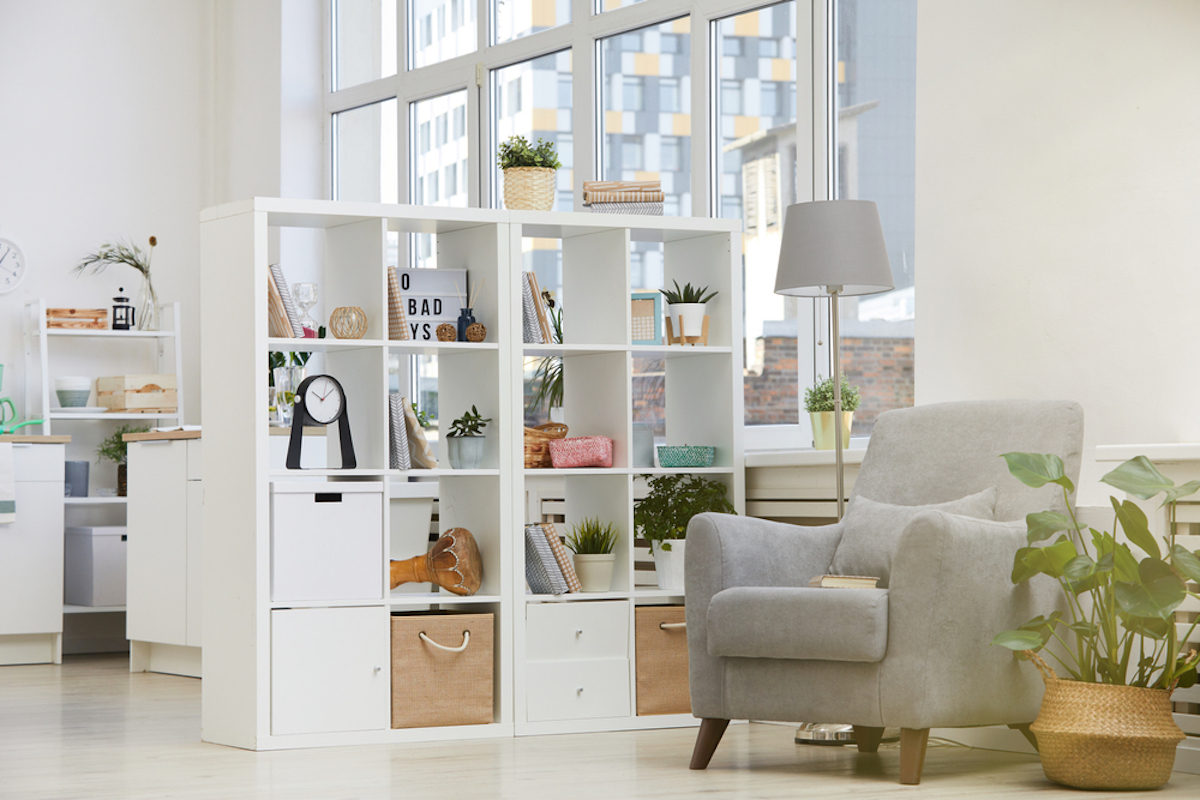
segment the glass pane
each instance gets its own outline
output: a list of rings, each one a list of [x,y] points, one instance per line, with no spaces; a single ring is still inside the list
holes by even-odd
[[[408,26],[409,36],[410,68],[418,68],[476,51],[477,47],[476,0],[408,0],[409,21]]]
[[[598,0],[597,6],[600,12],[608,12],[626,6],[632,5],[636,3],[644,2],[644,0]]]
[[[798,421],[796,343],[798,302],[811,306],[812,302],[773,294],[784,208],[796,200],[796,72],[795,55],[796,5],[794,0],[721,20],[717,24],[719,82],[716,148],[716,216],[743,219],[746,234],[743,239],[744,291],[745,424],[794,424]]]
[[[838,198],[871,200],[877,202],[896,289],[884,294],[846,298],[840,303],[842,367],[849,383],[860,387],[862,402],[854,418],[854,435],[868,435],[879,412],[913,405],[913,381],[915,305],[915,93],[917,0],[839,0],[837,7],[837,130],[836,189]]]
[[[571,0],[493,0],[495,18],[494,43],[502,43],[571,22]]]
[[[523,136],[531,142],[541,139],[554,143],[562,166],[556,173],[556,211],[573,211],[573,141],[571,124],[572,52],[567,50],[492,71],[492,85],[496,143],[502,142],[514,135]],[[503,172],[495,166],[493,207],[502,208]]]
[[[395,98],[342,112],[333,115],[334,156],[334,199],[341,200],[391,203],[399,203],[397,153],[398,149],[397,102]]]
[[[411,104],[412,141],[414,146],[411,156],[413,166],[410,193],[411,202],[422,205],[467,207],[467,185],[466,162],[468,154],[468,141],[465,121],[468,96],[465,89]]]
[[[664,193],[664,215],[691,215],[690,124],[690,17],[686,17],[601,40],[602,107],[604,112],[602,147],[603,180],[660,180]]]
[[[333,11],[333,51],[334,55],[333,88],[338,90],[397,74],[397,0],[335,0]]]

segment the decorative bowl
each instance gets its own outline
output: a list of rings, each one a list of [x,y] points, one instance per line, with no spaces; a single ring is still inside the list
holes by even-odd
[[[684,445],[680,446],[660,445],[657,449],[660,466],[666,468],[689,468],[708,467],[712,465],[715,454],[715,446],[700,446]]]
[[[56,394],[61,407],[66,408],[82,407],[86,406],[90,393],[90,389],[57,389]]]

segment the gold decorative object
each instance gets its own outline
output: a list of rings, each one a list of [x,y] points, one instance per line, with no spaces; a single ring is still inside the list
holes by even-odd
[[[363,309],[356,307],[337,307],[330,316],[330,330],[335,338],[342,339],[362,339],[367,330],[367,316]]]
[[[487,331],[486,327],[481,323],[476,322],[469,325],[466,329],[466,337],[468,341],[477,343],[485,340]]]
[[[438,340],[448,342],[457,340],[457,329],[455,325],[450,323],[442,323],[437,326],[436,332]]]

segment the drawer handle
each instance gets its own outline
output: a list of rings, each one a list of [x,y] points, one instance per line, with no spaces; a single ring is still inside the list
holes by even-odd
[[[419,633],[419,638],[428,644],[432,646],[447,652],[457,653],[462,652],[466,649],[469,643],[469,629],[463,632],[463,644],[457,647],[451,647],[440,644],[429,638],[423,631]]]
[[[663,622],[658,626],[662,630],[679,629],[686,628],[687,624],[686,622],[671,623]]]
[[[582,687],[578,687],[577,690],[577,695],[582,694],[584,690],[584,688]]]
[[[583,629],[576,629],[575,633],[577,637],[582,635],[583,633]]]

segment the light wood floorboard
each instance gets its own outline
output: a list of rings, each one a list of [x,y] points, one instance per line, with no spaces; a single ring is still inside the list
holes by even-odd
[[[349,747],[256,753],[199,742],[199,680],[128,671],[127,656],[69,656],[62,665],[0,667],[0,797],[4,800],[219,798],[295,800],[367,800],[377,798],[568,798],[572,800],[627,798],[870,798],[908,795],[933,798],[1084,797],[1130,797],[1129,793],[1076,793],[1046,782],[1036,757],[930,744],[921,786],[900,787],[898,746],[883,744],[877,754],[859,754],[853,748],[794,745],[792,727],[765,725],[731,725],[706,771],[688,770],[696,729],[568,735],[463,742]],[[1200,776],[1177,773],[1157,798],[1200,798]]]

